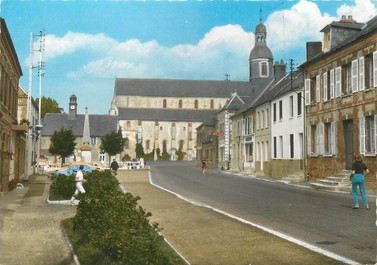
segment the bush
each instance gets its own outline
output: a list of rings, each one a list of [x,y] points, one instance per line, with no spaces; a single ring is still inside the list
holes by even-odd
[[[160,228],[157,223],[150,224],[148,218],[152,215],[141,207],[137,203],[140,198],[128,193],[123,194],[120,190],[116,178],[112,176],[110,171],[100,172],[93,171],[85,176],[88,181],[86,187],[86,194],[81,197],[76,216],[73,221],[76,232],[82,236],[84,241],[88,242],[94,247],[103,255],[107,257],[117,264],[133,264],[137,265],[146,264],[177,264],[178,257],[167,253],[163,247],[165,244],[162,236],[159,235]]]
[[[50,192],[49,197],[50,200],[65,200],[70,199],[75,191],[76,187],[75,186],[74,175],[68,176],[60,174],[61,175],[51,177],[52,181],[50,188]]]

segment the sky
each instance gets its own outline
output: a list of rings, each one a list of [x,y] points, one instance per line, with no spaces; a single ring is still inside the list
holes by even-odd
[[[307,0],[287,1],[204,1],[100,0],[0,0],[0,16],[4,18],[11,36],[23,73],[19,84],[27,94],[29,90],[30,34],[33,33],[33,55],[32,94],[34,100],[40,96],[40,86],[37,66],[40,58],[39,36],[43,31],[45,38],[43,57],[44,67],[41,85],[41,95],[56,100],[61,108],[68,112],[69,97],[73,94],[77,95],[78,113],[83,114],[87,108],[89,114],[108,114],[114,94],[115,78],[148,78],[167,79],[224,80],[227,73],[230,80],[247,81],[249,77],[248,57],[254,45],[254,29],[261,21],[267,26],[267,44],[271,51],[275,61],[284,60],[287,64],[292,58],[296,68],[305,61],[305,47],[307,41],[322,41],[321,29],[333,21],[339,20],[342,15],[352,15],[357,22],[366,22],[377,14],[377,0],[343,0],[311,1]]]

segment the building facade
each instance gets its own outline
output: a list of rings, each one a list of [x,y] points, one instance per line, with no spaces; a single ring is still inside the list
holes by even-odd
[[[9,183],[12,180],[18,181],[24,173],[24,164],[25,136],[26,126],[19,123],[17,114],[18,108],[18,99],[19,79],[22,75],[22,71],[18,59],[16,52],[13,45],[12,40],[4,19],[0,17],[0,105],[0,195],[8,193]]]
[[[233,92],[237,91],[241,98],[248,98],[255,93],[250,82],[235,81],[201,80],[150,79],[139,79],[117,78],[115,83],[114,96],[110,113],[119,116],[119,124],[126,142],[125,154],[132,158],[136,157],[135,148],[137,143],[141,143],[145,153],[149,153],[155,160],[162,158],[157,155],[150,154],[151,152],[161,154],[166,151],[172,161],[179,158],[177,151],[185,153],[183,160],[196,160],[198,143],[196,130],[202,123],[210,117],[214,117],[228,102]]]
[[[372,173],[366,176],[367,181],[374,181],[374,175],[377,169],[377,31],[377,16],[366,23],[358,23],[351,18],[343,16],[340,21],[335,21],[328,25],[322,30],[323,34],[322,50],[318,51],[310,46],[306,54],[312,54],[301,67],[305,72],[305,93],[307,144],[307,173],[310,179],[314,179],[328,176],[345,169],[351,169],[355,155],[360,154]]]
[[[45,167],[59,167],[62,163],[62,158],[54,155],[48,152],[51,142],[51,138],[55,132],[61,130],[59,129],[71,130],[76,139],[76,147],[72,156],[66,158],[66,163],[78,161],[90,162],[98,166],[108,167],[109,156],[100,149],[101,142],[101,138],[107,135],[118,131],[118,120],[117,116],[111,115],[90,115],[87,109],[85,114],[77,114],[77,107],[78,103],[76,95],[72,95],[69,99],[69,113],[47,113],[43,120],[43,128],[41,132],[41,155],[39,165]]]

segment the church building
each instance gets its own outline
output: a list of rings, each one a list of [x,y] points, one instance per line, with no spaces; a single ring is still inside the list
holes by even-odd
[[[76,139],[76,148],[73,155],[67,158],[66,159],[66,163],[74,161],[79,161],[90,162],[99,166],[107,166],[109,159],[107,155],[100,150],[101,138],[113,132],[117,132],[118,127],[117,122],[117,117],[113,115],[90,115],[87,108],[85,114],[77,114],[77,106],[78,104],[76,95],[71,95],[69,99],[69,109],[68,113],[47,113],[44,119],[42,132],[41,133],[41,154],[45,159],[44,164],[60,166],[62,158],[51,155],[48,150],[51,142],[50,139],[55,131],[59,131],[60,129],[71,130]]]

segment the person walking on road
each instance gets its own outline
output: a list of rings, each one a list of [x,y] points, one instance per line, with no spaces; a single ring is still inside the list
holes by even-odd
[[[118,171],[119,166],[116,160],[117,159],[114,159],[110,166],[110,168],[115,174],[116,175],[117,173],[117,169]]]
[[[84,194],[86,192],[83,186],[83,183],[87,182],[85,181],[87,180],[83,178],[83,172],[84,166],[80,164],[78,172],[76,174],[75,178],[76,188],[75,192],[72,197],[69,204],[74,205],[74,201],[76,197],[80,194]]]
[[[356,157],[356,161],[353,163],[352,168],[352,189],[354,204],[353,209],[358,209],[359,207],[357,188],[359,186],[360,191],[363,202],[367,210],[370,210],[365,191],[364,180],[364,170],[368,175],[369,171],[367,167],[362,161],[361,155],[357,155]]]
[[[202,174],[205,175],[206,175],[206,173],[207,165],[205,160],[202,160]]]

